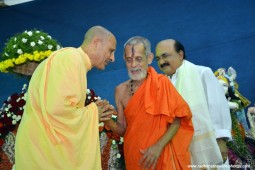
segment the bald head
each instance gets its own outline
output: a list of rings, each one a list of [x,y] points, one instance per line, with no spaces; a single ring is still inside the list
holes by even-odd
[[[101,26],[96,26],[92,27],[85,33],[84,40],[81,46],[82,50],[87,54],[90,59],[92,66],[102,70],[106,68],[104,67],[110,62],[114,62],[115,58],[114,53],[116,49],[116,39],[114,35],[108,30],[105,28]]]
[[[159,42],[158,43],[156,47],[159,45],[169,45],[167,46],[172,45],[174,45],[175,41],[174,39],[164,39],[166,40],[162,40]]]
[[[113,37],[115,38],[113,34],[108,30],[105,28],[101,26],[94,26],[90,28],[86,33],[84,37],[84,42],[82,43],[88,44],[86,43],[91,43],[91,42],[94,38],[98,38],[103,39]]]

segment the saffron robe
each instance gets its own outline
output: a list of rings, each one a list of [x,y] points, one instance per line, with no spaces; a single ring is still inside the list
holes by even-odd
[[[81,48],[65,48],[55,52],[40,64],[35,71],[30,82],[27,97],[24,113],[16,136],[15,159],[15,170],[38,170],[42,169],[55,170],[89,170],[93,169],[97,170],[101,169],[100,148],[99,142],[98,119],[98,110],[96,104],[92,103],[84,108],[87,85],[86,74],[92,67],[91,63],[87,55],[83,52]]]
[[[223,162],[219,147],[217,143],[216,138],[226,137],[231,139],[231,121],[230,114],[227,102],[224,95],[224,91],[213,74],[213,73],[209,68],[201,66],[197,66],[190,62],[185,59],[182,64],[176,71],[171,80],[175,86],[178,91],[187,102],[192,112],[193,116],[192,118],[195,132],[190,148],[192,160],[192,165],[219,165]]]
[[[190,156],[189,147],[194,131],[191,119],[191,112],[187,104],[178,93],[168,79],[163,75],[157,74],[155,70],[150,66],[148,69],[148,75],[146,79],[129,101],[124,111],[127,124],[127,128],[124,137],[124,149],[126,168],[128,170],[134,170],[141,169],[139,166],[139,161],[142,157],[140,150],[146,149],[156,143],[166,132],[169,126],[176,117],[181,118],[180,128],[178,130],[176,134],[170,142],[166,145],[162,151],[157,163],[156,169],[175,170],[181,170],[189,169],[187,165],[190,165]]]

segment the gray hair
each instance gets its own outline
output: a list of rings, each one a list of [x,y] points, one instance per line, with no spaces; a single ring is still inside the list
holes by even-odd
[[[136,36],[132,37],[129,39],[127,41],[124,45],[124,50],[126,46],[129,45],[143,44],[143,45],[145,49],[145,54],[147,58],[151,53],[151,45],[149,40],[143,37],[139,36]]]

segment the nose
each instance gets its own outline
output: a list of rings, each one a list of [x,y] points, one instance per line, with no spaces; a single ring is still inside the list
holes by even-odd
[[[113,53],[110,58],[110,61],[113,62],[115,61],[115,55]]]
[[[157,63],[161,65],[162,63],[163,65],[164,61],[162,58],[158,58]]]
[[[134,58],[131,63],[131,67],[136,67],[136,60]]]

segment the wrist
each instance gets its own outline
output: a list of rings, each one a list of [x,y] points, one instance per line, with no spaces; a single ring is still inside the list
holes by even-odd
[[[217,138],[217,141],[222,141],[227,142],[228,140],[228,138],[227,137],[223,137],[221,138]]]

